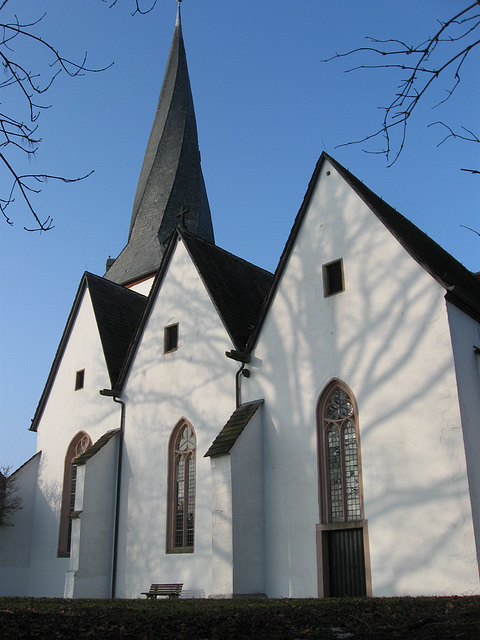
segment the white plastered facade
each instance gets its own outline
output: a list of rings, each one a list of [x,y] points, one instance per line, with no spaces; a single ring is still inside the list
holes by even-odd
[[[265,398],[263,434],[265,486],[266,591],[269,596],[313,597],[317,596],[317,572],[311,569],[317,553],[315,532],[319,519],[319,489],[317,447],[317,405],[323,389],[333,379],[340,379],[353,391],[358,407],[365,520],[368,526],[366,552],[373,596],[479,593],[479,579],[468,478],[450,327],[462,322],[471,326],[473,321],[458,309],[448,315],[444,289],[415,261],[329,163],[325,162],[252,356],[250,377],[242,382],[242,401]],[[345,291],[325,298],[321,266],[340,258],[343,262]],[[469,395],[479,393],[472,366],[464,381],[465,403],[472,410]],[[462,328],[454,341],[463,344],[473,361],[472,335],[465,335]],[[469,431],[478,451],[478,430],[471,423]],[[471,465],[478,475],[478,460]]]
[[[325,160],[247,366],[251,377],[241,378],[241,402],[265,400],[227,454],[211,458],[203,456],[235,408],[235,377],[239,364],[224,356],[233,344],[210,295],[180,235],[151,295],[155,295],[129,364],[121,397],[125,409],[122,457],[115,596],[135,598],[153,582],[182,582],[188,592],[213,596],[264,594],[271,597],[316,597],[319,593],[319,494],[317,411],[320,395],[332,379],[342,380],[353,393],[357,403],[369,589],[373,596],[467,594],[480,592],[474,524],[479,532],[480,507],[479,364],[473,346],[479,342],[479,324],[445,299],[445,289],[407,252],[332,165]],[[111,385],[87,286],[79,304],[38,428],[38,455],[17,472],[25,508],[16,515],[22,536],[11,535],[15,528],[1,532],[0,563],[2,594],[35,596],[108,597],[112,594],[113,546],[119,436],[115,435],[78,470],[75,509],[81,513],[73,522],[71,558],[56,557],[65,455],[74,435],[85,431],[94,443],[107,432],[121,427],[122,405],[98,393]],[[189,422],[196,435],[195,543],[192,553],[166,552],[168,455],[169,436],[181,419]],[[342,258],[346,290],[325,298],[322,265]],[[163,354],[164,327],[179,323],[178,349]],[[75,373],[85,369],[85,388],[74,391]],[[151,283],[144,281],[138,289],[147,294]]]

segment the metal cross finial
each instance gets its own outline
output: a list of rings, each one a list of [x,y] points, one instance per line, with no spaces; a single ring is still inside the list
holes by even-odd
[[[189,210],[189,208],[182,205],[182,207],[179,213],[175,215],[177,215],[178,219],[179,217],[180,219],[179,227],[183,229],[184,227],[185,229],[185,215]]]

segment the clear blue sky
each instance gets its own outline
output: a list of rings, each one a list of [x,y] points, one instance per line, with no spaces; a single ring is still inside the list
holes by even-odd
[[[182,4],[183,31],[196,110],[203,167],[218,245],[273,272],[321,151],[325,150],[473,271],[480,270],[480,238],[460,225],[479,228],[480,179],[460,171],[460,167],[480,166],[479,146],[449,142],[437,148],[442,132],[424,125],[439,119],[479,131],[479,54],[464,70],[457,96],[440,111],[429,108],[446,94],[443,84],[410,125],[406,149],[391,169],[382,156],[365,154],[359,146],[335,147],[371,132],[378,126],[381,112],[396,88],[397,79],[387,72],[343,73],[347,62],[320,63],[323,58],[363,44],[365,36],[396,37],[417,43],[435,31],[437,18],[445,18],[467,3],[453,0],[381,0],[332,2],[279,0],[251,1],[185,0]],[[126,241],[135,189],[161,85],[175,20],[176,1],[160,0],[150,15],[130,17],[133,0],[121,0],[111,9],[100,0],[73,2],[58,0],[35,0],[9,1],[0,15],[0,20],[15,13],[25,22],[47,12],[41,28],[45,39],[50,39],[67,56],[79,60],[87,49],[91,66],[115,65],[106,72],[73,79],[59,78],[44,100],[53,105],[38,121],[43,142],[31,170],[74,177],[96,170],[86,182],[66,186],[50,181],[35,202],[40,216],[53,215],[55,228],[44,234],[29,234],[21,229],[31,221],[17,208],[12,229],[0,220],[0,327],[1,331],[0,430],[0,463],[17,468],[35,452],[35,435],[28,431],[83,271],[103,274],[107,256],[117,256]]]

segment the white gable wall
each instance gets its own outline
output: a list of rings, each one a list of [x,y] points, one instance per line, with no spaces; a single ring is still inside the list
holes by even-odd
[[[243,401],[264,397],[265,504],[267,569],[266,578],[268,596],[317,596],[315,524],[319,522],[316,419],[316,406],[322,390],[334,376],[350,386],[358,402],[365,509],[369,532],[373,595],[386,595],[477,592],[478,580],[460,418],[448,323],[443,289],[417,264],[330,165],[326,162],[260,335],[250,367],[252,377],[242,380]],[[323,294],[322,265],[340,258],[344,259],[345,291],[325,299]]]
[[[172,256],[133,361],[122,398],[126,404],[126,422],[122,477],[122,499],[117,592],[120,597],[137,597],[154,582],[183,582],[186,590],[204,590],[208,596],[212,588],[212,528],[210,459],[202,457],[235,408],[235,380],[236,364],[225,357],[225,352],[233,346],[183,242],[179,240]],[[168,443],[172,430],[181,418],[188,420],[194,428],[197,440],[196,469],[195,553],[166,554],[166,511]],[[164,326],[179,322],[179,349],[171,353],[163,354]]]
[[[109,399],[99,395],[99,389],[111,387],[90,296],[87,289],[84,294],[61,360],[51,391],[38,427],[37,450],[42,450],[33,523],[33,536],[31,554],[31,576],[27,595],[60,597],[64,595],[65,576],[69,566],[69,558],[57,558],[57,550],[65,457],[71,440],[80,431],[85,431],[94,443],[106,431],[120,427],[119,408]],[[84,389],[74,391],[76,371],[85,369]]]

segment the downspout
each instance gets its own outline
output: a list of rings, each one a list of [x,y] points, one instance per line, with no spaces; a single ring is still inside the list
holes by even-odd
[[[247,378],[251,375],[249,369],[245,369],[245,364],[250,363],[251,357],[249,353],[232,350],[224,353],[229,358],[241,363],[240,367],[237,371],[235,377],[235,386],[236,408],[239,408],[241,401],[241,395],[240,374]]]
[[[111,581],[111,598],[116,598],[116,581],[118,561],[118,545],[120,510],[121,479],[123,451],[125,424],[125,403],[119,399],[121,392],[108,389],[104,389],[99,391],[100,395],[112,397],[114,402],[121,405],[120,431],[119,442],[119,446],[117,464],[117,476],[115,502],[114,531],[113,538],[112,570]]]
[[[241,401],[241,391],[240,376],[244,370],[245,364],[246,363],[242,362],[240,367],[237,371],[235,376],[236,382],[236,408],[238,409],[240,405]]]

